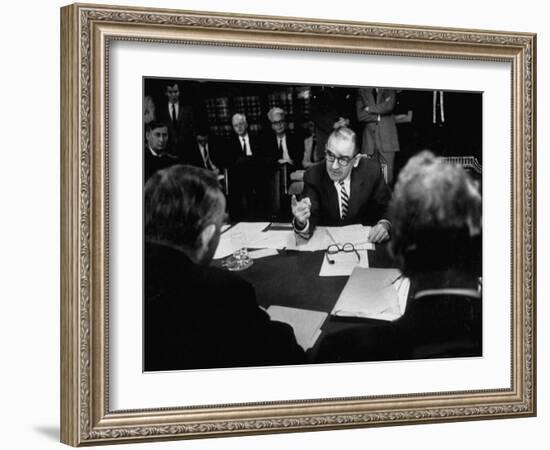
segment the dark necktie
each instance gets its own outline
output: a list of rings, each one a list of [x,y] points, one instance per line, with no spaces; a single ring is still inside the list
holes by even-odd
[[[171,105],[171,110],[172,122],[175,124],[177,120],[176,109],[175,110],[175,105],[173,102]]]
[[[246,140],[243,136],[242,141],[242,151],[244,156],[247,156],[247,149]]]
[[[339,183],[341,188],[340,192],[341,196],[341,219],[345,219],[347,215],[348,211],[349,203],[349,198],[348,194],[346,190],[344,181],[340,181]]]
[[[279,139],[278,137],[278,146],[279,158],[284,158],[282,144],[282,139]]]

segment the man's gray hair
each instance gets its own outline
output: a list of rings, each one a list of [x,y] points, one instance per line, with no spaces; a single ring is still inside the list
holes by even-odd
[[[239,113],[235,113],[232,117],[232,123],[233,123],[238,120],[243,122],[246,124],[247,124],[247,120],[245,114]]]
[[[270,122],[273,122],[274,120],[274,116],[276,115],[280,115],[283,117],[283,121],[286,117],[286,111],[279,107],[273,107],[268,111],[267,115]]]
[[[392,239],[389,245],[404,273],[428,270],[442,270],[452,267],[457,267],[468,263],[468,248],[471,244],[472,237],[481,233],[481,223],[482,207],[481,196],[475,183],[461,166],[446,162],[429,151],[423,151],[410,159],[399,175],[394,191],[394,195],[389,208],[389,213],[392,224]]]
[[[347,141],[352,143],[354,147],[354,151],[355,155],[358,151],[356,133],[352,129],[345,126],[343,126],[334,130],[330,135],[327,141],[327,149],[334,140],[340,140]]]

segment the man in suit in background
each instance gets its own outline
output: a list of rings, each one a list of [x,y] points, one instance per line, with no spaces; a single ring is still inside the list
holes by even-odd
[[[293,134],[287,132],[286,112],[282,109],[278,107],[272,107],[267,114],[273,132],[267,135],[265,144],[266,150],[266,154],[275,158],[280,165],[286,164],[295,169],[300,169],[304,151],[304,143]]]
[[[198,167],[204,168],[217,174],[219,174],[221,168],[225,166],[224,153],[219,142],[214,138],[210,136],[209,130],[207,124],[198,124],[196,130],[194,142],[186,149],[185,158],[185,163]]]
[[[196,167],[177,165],[156,173],[146,182],[144,203],[145,219],[145,245],[144,366],[146,371],[214,368],[304,363],[304,352],[297,344],[291,327],[283,323],[271,321],[267,313],[257,306],[253,286],[242,278],[226,270],[209,266],[218,244],[222,225],[225,219],[225,200],[214,174]]]
[[[399,143],[396,125],[393,113],[396,102],[396,91],[392,89],[374,88],[360,88],[358,92],[356,104],[357,119],[364,124],[361,148],[361,152],[369,156],[374,156],[387,165],[387,183],[391,184],[393,180],[395,153],[399,151]]]
[[[232,125],[234,133],[230,138],[227,145],[229,173],[229,211],[232,219],[237,221],[248,220],[265,219],[268,214],[267,210],[269,186],[266,180],[273,171],[273,158],[268,157],[260,139],[249,134],[246,116],[240,113],[235,113],[232,118]]]
[[[146,132],[145,136],[146,140],[143,153],[143,164],[144,184],[150,176],[158,170],[174,165],[179,163],[179,159],[174,155],[167,151],[167,145],[169,141],[168,127],[163,122],[151,121],[145,125]]]
[[[263,157],[264,153],[259,139],[254,136],[251,136],[248,131],[248,124],[245,114],[237,113],[232,116],[232,126],[234,133],[229,140],[230,148],[230,155],[235,161],[240,158],[248,158],[255,159]]]
[[[291,182],[291,177],[294,178],[293,174],[297,174],[296,171],[301,169],[304,150],[304,145],[303,140],[299,139],[296,135],[289,133],[286,118],[286,111],[278,107],[273,107],[268,111],[267,115],[271,125],[272,132],[266,134],[264,146],[267,156],[273,160],[274,171],[268,179],[270,183],[270,192],[272,213],[282,219],[284,215],[288,215],[289,209],[289,198],[286,194],[288,193]]]
[[[184,104],[181,100],[179,84],[175,82],[166,85],[165,90],[166,103],[157,112],[158,118],[168,126],[170,141],[170,152],[183,159],[186,147],[192,145],[194,124],[193,111],[190,105]]]
[[[312,166],[305,172],[302,198],[299,202],[293,195],[292,202],[293,223],[296,232],[306,238],[311,237],[317,225],[338,226],[357,224],[372,225],[368,240],[376,244],[388,240],[391,226],[386,214],[391,195],[390,191],[383,177],[380,166],[376,160],[362,157],[357,150],[355,133],[345,126],[334,131],[328,138],[325,154],[325,163]]]

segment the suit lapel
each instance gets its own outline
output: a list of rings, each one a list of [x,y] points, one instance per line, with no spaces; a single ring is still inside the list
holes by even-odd
[[[350,200],[349,209],[347,217],[349,220],[353,220],[354,218],[358,216],[361,203],[361,197],[364,191],[363,186],[365,180],[359,176],[359,165],[357,168],[353,169],[351,173],[350,188]]]
[[[324,209],[328,214],[327,218],[329,223],[337,223],[341,221],[340,216],[338,198],[337,192],[333,182],[328,175],[325,169],[323,172],[323,189],[322,198],[327,198],[327,208]]]

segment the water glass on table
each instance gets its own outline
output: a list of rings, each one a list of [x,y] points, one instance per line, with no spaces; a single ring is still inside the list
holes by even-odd
[[[249,257],[247,249],[247,244],[246,237],[245,233],[241,232],[237,232],[230,235],[230,239],[233,250],[233,254],[228,259],[226,263],[226,267],[231,271],[240,271],[244,270],[248,268],[253,264],[253,260]]]

